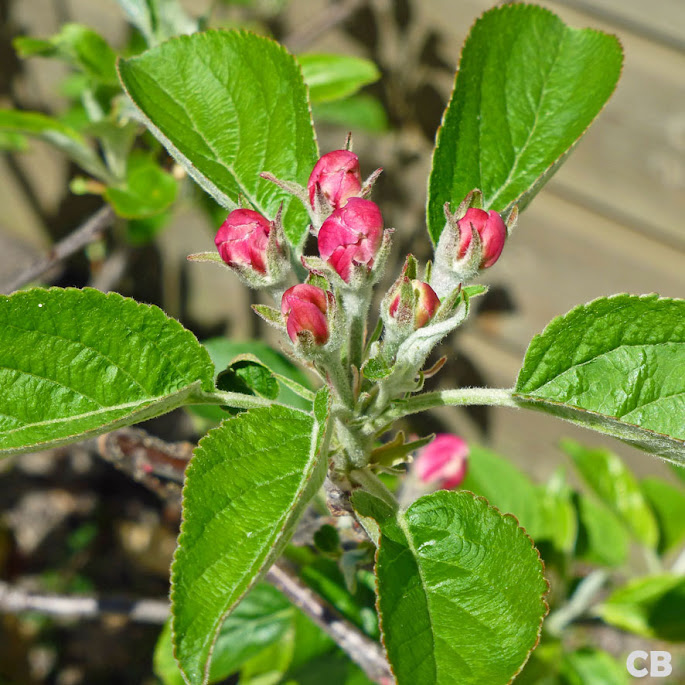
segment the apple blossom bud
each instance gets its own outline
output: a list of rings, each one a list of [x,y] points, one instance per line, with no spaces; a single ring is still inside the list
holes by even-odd
[[[346,205],[335,210],[322,225],[318,235],[318,246],[320,255],[338,274],[346,283],[350,282],[353,266],[363,266],[370,270],[381,246],[383,235],[383,218],[377,205],[370,200],[354,197],[348,200]]]
[[[248,267],[262,274],[266,274],[267,269],[266,260],[266,254],[268,243],[268,237],[273,225],[263,216],[257,212],[249,209],[236,209],[230,213],[217,232],[215,239],[215,244],[223,261],[231,267]]]
[[[294,343],[298,343],[298,336],[303,333],[307,338],[310,333],[317,345],[324,345],[329,340],[329,330],[327,317],[328,307],[328,293],[321,288],[307,284],[297,284],[284,292],[281,303],[281,311],[286,320],[286,327],[289,336]]]
[[[460,230],[460,240],[457,258],[464,258],[472,239],[471,225],[475,228],[480,236],[482,244],[482,255],[480,268],[488,268],[495,264],[502,252],[507,236],[507,228],[498,212],[493,210],[487,211],[476,208],[469,208],[463,218],[456,222]]]
[[[413,327],[416,329],[420,328],[427,324],[434,315],[440,305],[440,300],[431,287],[427,283],[414,279],[410,281],[412,290],[412,303],[406,303],[406,305],[413,315]],[[402,288],[397,288],[397,293],[391,301],[389,307],[389,316],[395,319],[400,315],[400,310],[402,295]]]
[[[311,205],[315,209],[315,200],[318,188],[334,210],[345,205],[349,198],[360,195],[362,187],[361,173],[357,155],[347,150],[336,150],[323,155],[317,162],[310,176],[307,186]]]
[[[432,442],[421,450],[414,463],[414,469],[419,479],[426,484],[435,484],[440,489],[454,489],[460,485],[466,474],[469,449],[467,443],[461,438],[452,434],[438,434]]]

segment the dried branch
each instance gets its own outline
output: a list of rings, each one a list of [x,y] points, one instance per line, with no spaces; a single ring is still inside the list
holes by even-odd
[[[382,646],[362,633],[358,628],[347,621],[330,605],[282,567],[275,563],[266,573],[266,580],[286,595],[291,602],[301,610],[318,626],[332,638],[365,673],[373,681],[382,685],[390,685],[395,682]]]
[[[169,605],[167,599],[133,599],[122,597],[64,596],[31,592],[13,586],[0,580],[0,612],[12,614],[30,611],[61,618],[76,618],[81,619],[98,618],[104,615],[122,616],[134,622],[154,624],[163,624],[169,615]]]
[[[48,255],[27,268],[7,284],[3,286],[3,292],[10,293],[33,281],[64,259],[70,256],[98,238],[112,223],[115,215],[112,209],[108,206],[104,206],[94,214],[84,223],[63,239],[53,246]]]

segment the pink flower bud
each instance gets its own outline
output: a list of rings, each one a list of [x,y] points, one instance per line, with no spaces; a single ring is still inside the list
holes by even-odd
[[[475,228],[481,237],[482,245],[482,253],[481,268],[489,268],[497,261],[503,249],[507,236],[507,229],[499,213],[493,210],[487,212],[481,209],[471,208],[466,211],[465,216],[456,223],[461,230],[458,256],[460,260],[465,254],[472,240],[471,225]]]
[[[286,319],[286,326],[288,334],[293,342],[298,342],[298,334],[304,331],[310,331],[317,345],[323,345],[328,341],[329,331],[327,318],[328,304],[328,297],[326,291],[310,284],[298,284],[286,290],[282,297],[281,308],[282,313]]]
[[[322,225],[318,235],[318,247],[321,258],[327,261],[345,282],[349,283],[353,265],[362,265],[371,268],[381,245],[383,230],[383,218],[377,205],[369,200],[354,197],[349,199],[345,206],[335,210]]]
[[[418,280],[414,279],[411,282],[413,294],[413,300],[409,307],[413,307],[413,321],[415,329],[421,328],[429,322],[436,312],[440,305],[440,300],[429,284]],[[398,288],[397,293],[390,303],[389,309],[389,313],[392,318],[397,318],[399,314],[402,293],[402,289]]]
[[[461,438],[452,434],[439,434],[432,442],[421,450],[414,463],[415,472],[421,481],[426,484],[437,484],[439,489],[453,489],[459,486],[465,477],[467,468],[467,458],[469,451],[468,444]]]
[[[343,206],[349,198],[359,195],[362,185],[358,156],[348,150],[336,150],[322,156],[316,164],[310,176],[307,186],[311,205],[315,207],[315,198],[318,187],[334,209]]]
[[[266,254],[269,234],[273,225],[263,216],[257,212],[249,209],[236,209],[230,213],[217,232],[215,239],[215,244],[223,261],[230,266],[247,266],[262,274],[266,274]]]

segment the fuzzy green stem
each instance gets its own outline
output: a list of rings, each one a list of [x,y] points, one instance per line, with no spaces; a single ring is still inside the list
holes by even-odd
[[[409,415],[442,406],[462,406],[477,405],[504,406],[518,408],[517,404],[512,397],[512,390],[508,389],[474,388],[464,388],[419,394],[396,402],[368,425],[373,432],[380,426]]]
[[[366,331],[366,322],[372,292],[370,287],[366,287],[358,291],[343,291],[343,306],[349,327],[349,333],[347,353],[347,362],[360,370],[362,364]]]

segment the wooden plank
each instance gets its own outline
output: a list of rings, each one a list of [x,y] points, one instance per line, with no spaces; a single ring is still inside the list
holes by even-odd
[[[632,32],[646,37],[653,41],[662,43],[681,50],[685,49],[685,4],[680,0],[652,0],[648,3],[643,0],[558,0],[565,5],[611,22],[623,27]]]

